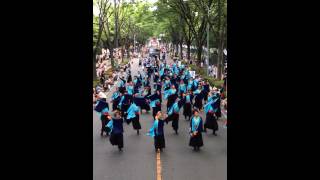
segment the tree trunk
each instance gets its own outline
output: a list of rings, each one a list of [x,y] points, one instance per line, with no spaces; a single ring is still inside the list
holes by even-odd
[[[124,45],[122,45],[121,48],[121,62],[123,63],[124,62],[123,57],[124,59]]]
[[[197,64],[200,64],[201,62],[201,57],[203,49],[202,44],[201,42],[197,42]]]
[[[179,44],[177,42],[175,50],[175,57],[179,56],[178,55],[179,48]]]
[[[190,59],[190,55],[191,51],[190,52],[191,41],[187,41],[187,58],[189,63]]]
[[[96,54],[94,51],[93,56],[93,80],[96,80],[97,78],[96,64],[96,59],[95,55],[96,57],[95,53]]]
[[[219,16],[218,27],[219,36],[218,43],[218,62],[217,71],[218,69],[217,76],[218,80],[221,80],[221,78],[223,71],[223,53],[224,40],[223,36],[224,26],[222,26],[221,22],[222,18],[221,11],[223,7],[223,4],[221,4],[221,0],[218,0],[218,18]]]
[[[180,60],[184,59],[183,58],[183,54],[182,41],[180,41]]]
[[[113,48],[111,44],[109,47],[110,57],[111,63],[111,67],[114,68],[114,63],[113,52]]]
[[[130,39],[129,41],[127,40],[126,39],[125,47],[127,55],[127,58],[129,58],[129,53]]]
[[[102,34],[102,30],[103,30],[101,25],[99,25],[99,29],[97,41],[96,45],[93,51],[93,79],[95,80],[97,78],[96,71],[96,66],[95,68],[96,64],[95,66],[96,62],[96,58],[97,50],[100,44]]]
[[[118,32],[118,24],[117,9],[117,2],[116,1],[118,0],[114,0],[114,6],[115,20],[115,31],[114,29],[115,33],[114,41],[115,45],[115,48],[117,48],[118,44],[118,36],[117,38]]]
[[[218,70],[218,80],[221,80],[223,71],[224,63],[223,52],[224,44],[224,40],[223,33],[224,32],[220,31],[219,36],[218,54],[218,68],[217,66]]]

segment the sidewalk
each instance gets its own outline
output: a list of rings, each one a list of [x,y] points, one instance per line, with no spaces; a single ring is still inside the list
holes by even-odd
[[[108,60],[104,60],[103,63],[107,65],[106,69],[104,70],[106,71],[111,68],[111,61],[109,58]],[[122,63],[121,62],[121,59],[118,59],[118,64]],[[115,62],[116,62],[116,61],[115,60]]]

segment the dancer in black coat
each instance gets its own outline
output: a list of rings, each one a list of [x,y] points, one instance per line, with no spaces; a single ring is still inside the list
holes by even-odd
[[[192,115],[192,104],[193,96],[191,90],[185,95],[184,100],[185,98],[185,102],[183,106],[183,116],[184,114],[186,121],[188,116],[189,118],[189,122]]]
[[[198,110],[194,110],[194,115],[191,119],[190,124],[190,137],[189,146],[195,147],[194,148],[195,151],[197,151],[201,149],[199,148],[203,146],[202,132],[203,130],[203,123],[202,119],[199,115],[199,114]]]
[[[116,145],[118,146],[119,151],[122,151],[123,145],[123,120],[121,116],[119,111],[117,111],[116,110],[115,115],[112,119],[111,116],[106,117],[110,120],[109,122],[106,126],[107,129],[110,134],[110,142],[113,146]]]
[[[156,91],[154,94],[147,97],[147,98],[149,102],[151,108],[152,106],[153,111],[152,112],[154,119],[158,111],[161,111],[161,102],[160,100],[161,96],[159,95],[161,95],[160,91]]]
[[[203,105],[202,101],[204,96],[203,95],[203,91],[199,90],[202,88],[200,87],[195,91],[193,92],[195,99],[194,107],[195,107],[200,110],[202,110]]]
[[[205,106],[206,120],[204,126],[204,132],[207,132],[206,128],[207,129],[212,129],[213,131],[213,135],[217,136],[216,132],[218,129],[217,117],[216,116],[214,110],[214,104],[217,102],[215,101],[211,103],[210,102],[207,104]]]

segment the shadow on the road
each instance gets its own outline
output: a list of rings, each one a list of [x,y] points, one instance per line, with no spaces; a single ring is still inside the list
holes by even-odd
[[[126,150],[125,151],[125,147],[121,150],[123,151],[119,151],[117,147],[115,146],[113,146],[112,149],[111,149],[108,151],[106,151],[106,154],[113,157],[113,158],[122,157],[124,154]]]

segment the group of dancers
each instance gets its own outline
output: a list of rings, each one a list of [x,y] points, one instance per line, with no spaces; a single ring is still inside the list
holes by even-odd
[[[113,118],[110,113],[109,104],[105,98],[99,98],[94,109],[99,113],[101,121],[101,137],[105,132],[108,137],[110,134],[110,141],[112,145],[117,145],[120,151],[122,151],[123,145],[123,123],[132,124],[133,129],[139,134],[141,127],[139,116],[145,110],[148,114],[152,108],[153,125],[146,134],[154,138],[154,146],[156,151],[165,149],[164,124],[172,123],[172,127],[175,133],[178,134],[179,126],[179,113],[181,108],[183,108],[183,114],[186,120],[190,122],[190,137],[189,146],[192,146],[196,152],[203,146],[202,132],[207,132],[207,128],[213,130],[213,134],[217,136],[218,126],[217,120],[221,117],[220,100],[221,102],[220,92],[215,88],[212,89],[207,81],[200,80],[200,77],[191,77],[189,70],[185,65],[178,65],[174,63],[170,65],[165,62],[161,62],[155,58],[145,58],[142,71],[132,78],[130,69],[125,70],[127,77],[120,77],[118,84],[111,98]],[[161,106],[163,99],[166,100],[166,113],[162,112]],[[199,113],[200,111],[204,111],[206,116],[205,123]],[[97,89],[97,93],[102,90]]]

